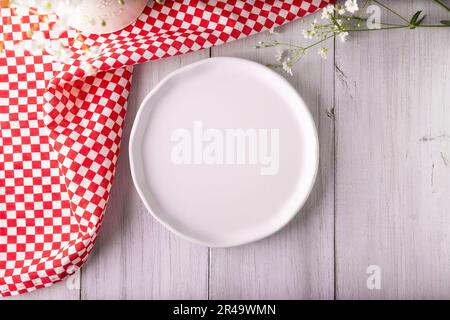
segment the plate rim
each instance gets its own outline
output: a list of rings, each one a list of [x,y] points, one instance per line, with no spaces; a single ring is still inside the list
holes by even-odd
[[[276,233],[288,225],[304,206],[314,187],[318,175],[320,150],[317,128],[313,117],[309,109],[297,90],[282,76],[269,68],[259,63],[246,59],[231,57],[210,57],[187,65],[179,68],[173,71],[167,75],[153,88],[149,92],[142,101],[139,107],[131,129],[128,148],[130,169],[133,183],[144,205],[151,215],[155,219],[166,228],[178,236],[184,239],[197,244],[213,248],[229,248],[251,243],[264,239]],[[139,129],[140,120],[146,108],[151,111],[153,107],[145,107],[150,99],[171,79],[194,68],[203,64],[220,62],[223,61],[228,61],[240,63],[248,63],[266,72],[270,73],[278,79],[282,85],[290,89],[298,100],[301,102],[300,108],[303,108],[304,113],[308,119],[312,126],[314,137],[311,137],[314,150],[314,172],[307,186],[296,203],[296,208],[285,220],[278,224],[268,232],[256,235],[249,240],[241,241],[229,241],[229,243],[213,243],[200,240],[181,232],[173,227],[158,215],[153,209],[138,182],[135,162],[138,160],[134,156],[136,146],[142,141],[137,138],[137,133]]]

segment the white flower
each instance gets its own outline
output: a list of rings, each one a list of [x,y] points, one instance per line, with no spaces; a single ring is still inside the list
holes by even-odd
[[[282,66],[283,70],[289,74],[289,75],[293,76],[292,63],[291,64],[288,58],[286,61],[283,61]]]
[[[82,60],[86,60],[92,58],[94,58],[99,55],[101,51],[99,46],[92,46],[87,49],[86,49],[84,54],[80,57]]]
[[[45,50],[57,61],[67,63],[71,62],[69,58],[72,56],[72,51],[64,44],[64,40],[60,39],[51,40],[46,38],[43,32],[39,31],[36,31],[31,33],[31,39],[22,41],[15,44],[15,49],[23,50],[29,52],[33,55],[40,55]]]
[[[33,32],[31,35],[31,39],[29,40],[22,41],[16,44],[15,48],[30,52],[33,55],[37,55],[42,54],[43,50],[50,46],[50,40],[46,39],[43,33],[38,31],[39,32]]]
[[[69,21],[73,12],[75,9],[70,10],[67,8],[62,9],[64,10],[58,10],[58,18],[54,25],[53,24],[52,30],[57,31],[61,33],[69,28]]]
[[[11,0],[11,5],[16,6],[22,6],[37,9],[38,12],[43,13],[53,13],[57,11],[59,12],[63,9],[68,12],[72,12],[73,14],[73,9],[81,4],[85,0]]]
[[[302,33],[305,39],[312,39],[312,35],[310,31],[308,30],[302,30]]]
[[[42,13],[42,14],[54,12],[55,6],[55,2],[59,2],[55,0],[13,0],[11,3],[12,6],[16,8],[22,7],[23,8],[27,7],[30,8],[34,8],[38,10],[38,12]]]
[[[348,32],[340,32],[342,33],[338,33],[340,34],[338,35],[341,41],[342,42],[346,42],[347,40],[347,38],[349,34]]]
[[[322,11],[322,19],[330,19],[332,15],[334,12],[334,7],[333,5],[329,5],[325,7],[324,7]]]
[[[323,47],[318,50],[318,54],[324,59],[327,59],[328,48]]]
[[[336,10],[339,15],[344,15],[346,11],[345,12],[345,7],[341,5],[337,5],[339,6],[336,6]]]
[[[71,60],[69,59],[72,55],[72,51],[69,48],[65,46],[62,40],[52,40],[54,41],[50,41],[50,45],[46,48],[47,52],[51,54],[56,60],[62,62],[67,63]]]
[[[302,32],[303,36],[307,39],[311,39],[318,34],[318,30],[320,30],[321,25],[319,25],[316,19],[311,23],[309,30],[302,30]]]
[[[354,13],[359,10],[358,3],[357,5],[357,0],[347,0],[345,3],[346,10],[351,13]]]
[[[284,59],[285,55],[285,52],[281,50],[277,50],[276,54],[275,55],[275,59],[279,62],[280,62]]]
[[[58,19],[51,29],[61,32],[68,29],[68,22],[76,9],[84,0],[10,0],[10,6],[15,9],[17,15],[22,16],[28,16],[30,9],[41,14],[50,14],[58,12]]]

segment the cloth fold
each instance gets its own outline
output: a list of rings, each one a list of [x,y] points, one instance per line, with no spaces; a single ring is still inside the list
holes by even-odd
[[[132,75],[132,66],[138,63],[199,50],[248,36],[278,26],[315,11],[333,0],[248,1],[226,0],[204,1],[167,1],[162,5],[151,1],[136,22],[121,31],[106,35],[86,35],[73,30],[58,34],[50,30],[57,17],[33,14],[19,18],[11,7],[0,8],[0,47],[4,48],[0,58],[0,295],[7,296],[27,292],[50,285],[75,272],[84,263],[92,249],[104,216],[118,155]],[[35,55],[14,48],[19,41],[29,41],[29,30],[40,30],[49,38],[63,39],[74,53],[65,63],[55,61],[49,53]],[[83,59],[85,48],[99,47],[98,54],[87,61]]]

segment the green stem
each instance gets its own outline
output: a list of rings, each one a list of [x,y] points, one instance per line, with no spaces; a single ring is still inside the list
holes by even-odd
[[[365,9],[370,0],[366,0],[363,6],[362,5],[362,9]]]
[[[383,27],[375,29],[345,29],[345,27],[352,27],[352,25],[341,25],[337,22],[336,17],[332,16],[331,19],[332,23],[330,26],[338,26],[338,32],[334,32],[330,35],[325,37],[319,41],[316,42],[305,47],[300,46],[289,43],[277,42],[277,45],[283,45],[298,49],[293,58],[293,62],[296,63],[307,50],[319,44],[324,42],[329,39],[334,37],[342,32],[366,32],[382,30],[401,29],[411,28],[410,22],[405,18],[396,12],[380,2],[376,0],[371,0],[374,2],[383,7],[400,18],[408,24],[404,25],[387,23],[380,23]],[[416,25],[415,28],[419,28],[450,27],[449,25]],[[367,19],[362,18],[355,16],[350,17],[340,17],[346,19],[360,21],[366,21]],[[434,0],[443,6],[450,11],[450,8],[449,8],[439,0]]]
[[[362,18],[357,16],[343,16],[338,18],[343,18],[345,20],[347,19],[351,20],[355,20],[361,22],[365,22],[369,19],[365,18]],[[404,25],[380,22],[379,24],[381,25],[392,26],[404,26]]]
[[[348,19],[360,21],[367,21],[367,18],[363,18],[356,16],[343,16],[339,18]]]
[[[404,21],[409,24],[409,21],[398,13],[392,9],[388,7],[382,3],[376,0],[371,0],[381,6],[392,13],[397,16]]]
[[[299,49],[303,49],[303,47],[289,43],[281,42],[277,42],[277,45],[286,46],[293,47]]]
[[[300,59],[303,55],[305,51],[302,49],[300,50],[298,50],[295,54],[292,59],[293,63],[296,64]]]
[[[450,12],[450,7],[444,3],[440,0],[434,0],[437,4],[441,6],[445,9]]]
[[[299,57],[307,50],[329,39],[334,37],[334,34],[333,34],[329,36],[328,36],[323,39],[305,47],[303,47],[289,43],[280,42],[276,43],[279,45],[291,47],[298,49],[299,53]],[[294,60],[296,60],[295,57]]]
[[[403,27],[403,26],[405,27],[409,27],[409,25],[394,24],[381,22],[379,24],[384,26],[388,26]],[[355,25],[349,24],[342,24],[343,26],[348,27],[354,26]]]
[[[308,46],[303,48],[304,52],[305,51],[321,43],[322,43],[327,40],[335,36],[333,35],[335,34],[328,36],[321,40]]]
[[[431,28],[449,28],[450,26],[450,25],[419,25],[415,27],[418,28],[422,28],[420,27]]]
[[[384,30],[397,29],[401,29],[410,28],[410,26],[408,25],[399,26],[401,25],[397,26],[387,27],[382,28],[372,29],[348,29],[344,31],[349,32],[360,32],[373,31]],[[441,27],[443,28],[448,27],[446,28],[450,27],[450,26],[444,25],[419,25],[415,27],[418,28],[423,28],[421,27],[430,28],[436,28]]]
[[[339,30],[343,29],[342,28],[338,22],[337,21],[336,17],[333,15],[331,16],[331,20],[334,26],[336,26],[338,29]]]
[[[409,25],[407,26],[398,24],[384,23],[380,23],[380,25],[391,26],[399,27],[406,26],[404,27],[409,27]]]
[[[365,31],[373,31],[384,30],[397,29],[408,28],[411,26],[407,25],[409,26],[398,26],[386,27],[374,29],[350,29],[344,30],[347,32],[354,32]]]

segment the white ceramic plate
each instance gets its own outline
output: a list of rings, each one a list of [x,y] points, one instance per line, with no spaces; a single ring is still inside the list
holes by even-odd
[[[275,232],[288,223],[304,204],[313,186],[318,166],[318,139],[312,116],[298,94],[285,79],[266,67],[250,61],[234,58],[214,58],[201,61],[179,69],[168,76],[148,94],[141,105],[131,133],[130,154],[132,177],[140,195],[147,208],[158,221],[176,234],[200,244],[217,247],[230,247],[258,240]]]

